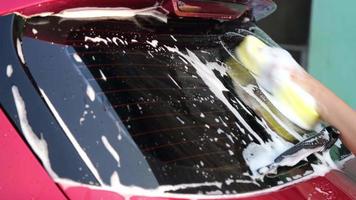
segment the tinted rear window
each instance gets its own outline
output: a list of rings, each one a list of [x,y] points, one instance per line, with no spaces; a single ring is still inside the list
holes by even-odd
[[[150,18],[136,18],[132,20],[114,21],[110,20],[92,21],[82,21],[68,20],[55,17],[31,18],[25,22],[22,46],[29,73],[47,103],[51,104],[64,122],[97,171],[101,184],[114,184],[114,180],[119,179],[121,184],[152,188],[164,185],[183,186],[169,191],[173,192],[196,193],[200,192],[237,193],[253,191],[278,185],[311,173],[312,169],[307,161],[303,161],[293,168],[286,168],[278,175],[255,179],[247,162],[246,148],[251,144],[271,144],[277,142],[286,148],[298,141],[295,137],[305,132],[284,121],[283,117],[277,122],[271,118],[270,112],[278,114],[259,89],[253,78],[231,55],[232,50],[243,38],[245,34],[254,34],[248,31],[250,25],[238,22],[226,22],[186,20],[170,20],[165,24]]]

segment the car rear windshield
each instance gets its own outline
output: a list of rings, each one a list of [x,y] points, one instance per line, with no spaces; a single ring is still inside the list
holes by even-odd
[[[145,188],[158,188],[162,186],[169,186],[166,192],[187,193],[227,193],[241,193],[259,190],[279,185],[312,173],[312,167],[304,160],[294,167],[284,168],[276,175],[256,179],[250,165],[254,152],[247,151],[249,144],[270,146],[269,151],[281,152],[297,141],[304,132],[281,118],[276,122],[277,111],[266,99],[253,78],[239,63],[233,55],[234,48],[248,34],[255,34],[254,25],[248,23],[244,24],[238,20],[233,22],[220,22],[212,20],[182,19],[169,19],[166,24],[151,17],[140,17],[118,20],[73,20],[57,17],[36,17],[25,20],[22,41],[23,56],[28,73],[51,111],[61,123],[64,131],[78,151],[89,167],[100,185],[113,185],[137,186]],[[64,168],[71,163],[60,163]]]

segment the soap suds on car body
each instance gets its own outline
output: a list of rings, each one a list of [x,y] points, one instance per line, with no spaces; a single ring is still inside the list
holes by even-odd
[[[154,6],[142,9],[134,9],[119,7],[104,8],[98,7],[91,7],[73,8],[64,10],[58,13],[49,12],[26,16],[19,14],[20,15],[27,18],[31,17],[42,16],[54,16],[61,17],[64,21],[65,19],[82,20],[104,20],[108,19],[119,20],[133,20],[135,16],[149,16],[153,17],[162,22],[167,23],[167,17],[168,11],[163,8],[159,6]]]

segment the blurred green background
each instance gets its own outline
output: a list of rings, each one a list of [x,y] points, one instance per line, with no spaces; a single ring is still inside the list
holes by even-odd
[[[356,11],[355,13],[356,4],[356,0],[345,0],[341,1],[331,0],[313,0],[312,5],[311,30],[309,48],[309,71],[318,79],[325,84],[355,109],[356,107]]]
[[[275,0],[278,6],[277,11],[257,24],[284,48],[291,52],[298,62],[302,64],[310,73],[333,91],[356,110],[356,9],[356,0],[346,0],[342,1],[330,0],[299,0],[295,1]]]

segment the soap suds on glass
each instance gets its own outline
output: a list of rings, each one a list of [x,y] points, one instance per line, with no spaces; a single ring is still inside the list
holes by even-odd
[[[148,44],[155,48],[157,47],[158,43],[158,41],[157,40],[154,40],[150,41],[146,41]]]
[[[35,36],[38,32],[34,27],[32,30],[32,32]]]
[[[105,75],[102,71],[101,68],[99,71],[102,79],[105,81],[107,81],[107,77]]]
[[[49,160],[47,144],[42,135],[40,139],[34,132],[27,117],[27,112],[25,103],[21,95],[17,86],[12,86],[12,92],[15,104],[16,109],[18,114],[19,122],[20,120],[20,125],[22,132],[32,149],[41,160],[44,166],[49,173],[53,178],[57,178],[58,177],[51,167],[50,158]]]
[[[81,158],[88,167],[91,172],[100,184],[100,185],[104,185],[104,184],[98,172],[98,171],[84,150],[80,145],[62,118],[58,112],[55,107],[47,96],[45,92],[40,88],[40,92],[47,105],[55,118],[70,141],[78,153]]]
[[[187,49],[188,54],[181,53],[177,47],[173,48],[165,45],[168,51],[176,53],[190,63],[196,70],[198,75],[202,78],[204,82],[214,94],[218,98],[223,102],[236,117],[253,136],[262,144],[265,142],[262,139],[250,126],[244,119],[230,103],[226,98],[223,93],[223,91],[228,91],[228,90],[215,75],[213,70],[219,71],[222,75],[226,75],[226,69],[222,66],[215,63],[210,63],[208,62],[204,64],[194,53]]]
[[[79,63],[82,63],[83,62],[80,56],[76,53],[74,53],[73,56],[74,60]]]
[[[93,102],[95,99],[95,92],[91,85],[88,84],[86,89],[86,93],[89,99]]]
[[[22,46],[22,42],[18,39],[16,39],[16,46],[18,55],[22,64],[25,64],[25,59],[23,53]]]
[[[112,156],[116,161],[117,162],[117,166],[120,167],[120,157],[118,153],[110,143],[108,140],[104,135],[103,137],[102,135],[101,140],[105,147]]]
[[[6,74],[9,79],[11,77],[13,73],[13,69],[12,65],[7,65],[6,70]]]

